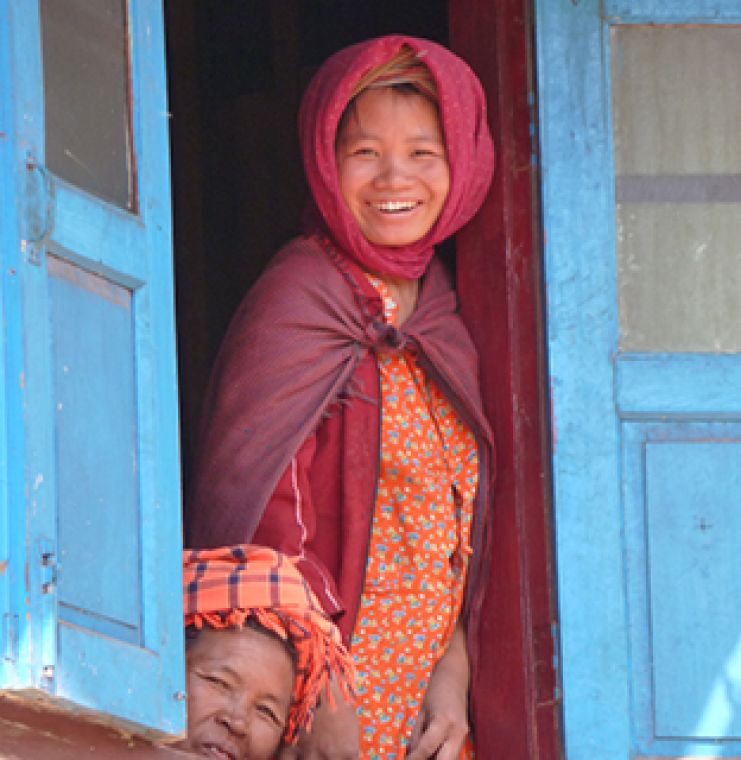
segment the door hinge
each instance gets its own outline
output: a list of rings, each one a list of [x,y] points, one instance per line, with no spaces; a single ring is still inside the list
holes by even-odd
[[[44,166],[40,164],[32,153],[28,151],[23,167],[23,186],[20,213],[21,237],[21,250],[30,264],[41,266],[41,256],[47,241],[51,234],[53,222],[53,185],[49,174]]]
[[[56,590],[57,576],[57,565],[56,556],[49,541],[43,540],[41,543],[41,558],[40,556],[41,571],[40,578],[42,594],[47,595],[52,593]]]

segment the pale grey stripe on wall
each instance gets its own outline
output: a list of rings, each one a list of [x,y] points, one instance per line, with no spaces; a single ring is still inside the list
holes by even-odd
[[[631,175],[617,176],[616,181],[616,199],[618,203],[741,203],[741,174],[723,174],[709,175],[695,174],[691,175],[663,175],[657,176]]]

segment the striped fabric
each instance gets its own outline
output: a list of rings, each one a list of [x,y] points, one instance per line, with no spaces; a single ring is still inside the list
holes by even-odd
[[[185,550],[183,565],[185,627],[241,628],[247,618],[253,617],[262,625],[293,645],[297,654],[296,679],[285,739],[289,743],[294,742],[300,730],[310,730],[314,711],[331,675],[334,674],[346,698],[353,698],[354,668],[336,627],[322,612],[318,601],[302,576],[288,557],[269,548],[245,544],[204,550]]]

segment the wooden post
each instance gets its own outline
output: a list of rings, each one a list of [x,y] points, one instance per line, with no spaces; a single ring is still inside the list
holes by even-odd
[[[491,576],[482,623],[481,680],[488,698],[476,704],[477,756],[483,758],[505,756],[511,760],[553,760],[563,757],[556,657],[558,649],[554,578],[550,491],[550,455],[543,331],[542,284],[536,136],[536,98],[534,93],[532,15],[529,0],[454,0],[450,4],[450,45],[472,65],[484,84],[497,152],[497,169],[489,199],[477,218],[457,237],[458,285],[464,317],[480,352],[484,401],[494,427],[498,460],[494,502],[494,545]]]

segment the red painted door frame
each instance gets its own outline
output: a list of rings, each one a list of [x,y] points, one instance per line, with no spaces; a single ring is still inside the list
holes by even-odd
[[[477,756],[484,759],[506,756],[510,760],[553,760],[563,758],[557,664],[557,630],[550,491],[550,464],[538,185],[536,153],[532,10],[530,0],[450,0],[450,36],[452,48],[468,60],[479,75],[487,93],[491,125],[497,149],[497,170],[488,202],[475,221],[458,236],[458,287],[466,320],[480,352],[484,400],[494,426],[498,459],[495,503],[493,570],[483,618],[481,676],[492,699],[478,705]]]

